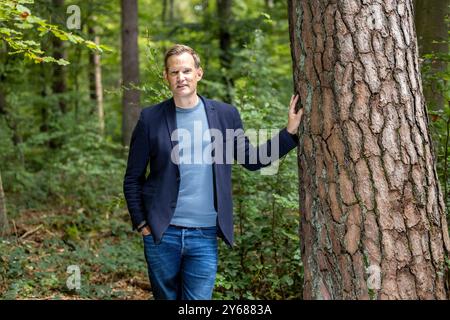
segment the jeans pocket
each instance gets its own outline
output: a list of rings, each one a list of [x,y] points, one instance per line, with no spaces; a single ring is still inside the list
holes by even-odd
[[[217,237],[217,228],[215,227],[211,228],[200,228],[198,229],[200,234],[203,238],[210,239],[216,239]]]
[[[142,235],[142,237],[145,245],[146,244],[152,244],[154,243],[153,238],[151,233],[150,233],[146,235]]]

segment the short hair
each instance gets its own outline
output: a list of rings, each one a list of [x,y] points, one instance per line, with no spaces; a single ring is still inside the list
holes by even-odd
[[[166,71],[167,69],[167,62],[170,56],[177,55],[179,55],[186,52],[191,54],[194,60],[195,66],[198,69],[200,66],[200,59],[199,55],[195,52],[195,50],[188,46],[180,44],[176,44],[170,48],[166,51],[164,61]]]

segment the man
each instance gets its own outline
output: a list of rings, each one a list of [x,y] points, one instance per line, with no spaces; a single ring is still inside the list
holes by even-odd
[[[198,55],[191,47],[176,44],[166,52],[164,76],[174,97],[152,107],[143,109],[132,135],[127,168],[124,180],[124,192],[133,227],[142,234],[150,282],[155,299],[211,299],[217,270],[217,237],[221,238],[231,247],[233,243],[233,227],[231,181],[231,165],[235,159],[249,170],[257,170],[284,155],[297,146],[298,142],[297,132],[304,110],[294,111],[299,96],[291,97],[287,127],[261,147],[253,148],[243,133],[241,118],[237,109],[233,106],[197,95],[197,83],[202,79],[203,73]],[[268,152],[270,159],[264,163],[260,153],[261,148]],[[150,164],[150,174],[146,177],[147,165]],[[230,149],[233,160],[229,159]]]

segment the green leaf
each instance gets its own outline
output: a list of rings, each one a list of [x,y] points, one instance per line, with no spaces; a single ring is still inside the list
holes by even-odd
[[[22,42],[28,46],[32,46],[39,47],[40,45],[36,42],[32,40],[26,40]]]
[[[284,275],[281,280],[286,283],[286,284],[290,286],[293,285],[294,282],[292,278],[288,275]]]
[[[29,29],[33,28],[33,24],[27,22],[23,22],[21,23],[16,23],[14,24],[17,28],[22,29]]]
[[[62,59],[59,59],[55,62],[59,65],[63,65],[62,66],[68,65],[71,63],[66,60]]]
[[[31,14],[30,8],[29,10],[27,7],[26,7],[20,4],[19,3],[16,7],[16,10],[20,12],[28,12],[26,13]]]
[[[12,34],[20,34],[22,33],[15,30],[8,28],[0,28],[0,33],[10,36]]]
[[[112,52],[114,51],[113,48],[110,47],[106,45],[99,45],[100,51],[103,52],[103,51],[108,52]]]
[[[69,41],[73,43],[79,43],[83,42],[83,38],[82,38],[79,36],[69,33],[65,34],[67,35]]]
[[[93,42],[88,40],[89,41],[85,41],[86,46],[91,49],[99,49],[99,48],[96,43]]]
[[[62,31],[56,29],[52,29],[51,32],[58,38],[64,41],[70,40],[69,39],[69,38],[66,33],[65,33]]]
[[[41,18],[36,16],[31,15],[27,17],[27,22],[35,24],[45,24],[45,20]]]

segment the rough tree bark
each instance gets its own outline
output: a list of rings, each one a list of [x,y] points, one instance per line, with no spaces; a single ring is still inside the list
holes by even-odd
[[[132,87],[139,84],[138,27],[138,7],[137,0],[121,0],[122,56],[122,73],[123,99],[122,103],[123,107],[122,124],[122,142],[125,146],[129,145],[131,137],[132,131],[138,119],[140,111],[139,101],[140,99],[140,91]]]
[[[413,20],[412,0],[361,1],[353,0],[289,0],[289,17],[295,88],[300,94],[306,113],[300,132],[299,162],[301,225],[301,249],[304,268],[304,285],[303,294],[306,299],[446,299],[448,295],[445,280],[447,272],[445,257],[450,247],[444,204],[435,168],[434,155],[427,126],[428,122],[422,91],[418,60],[418,51]]]

